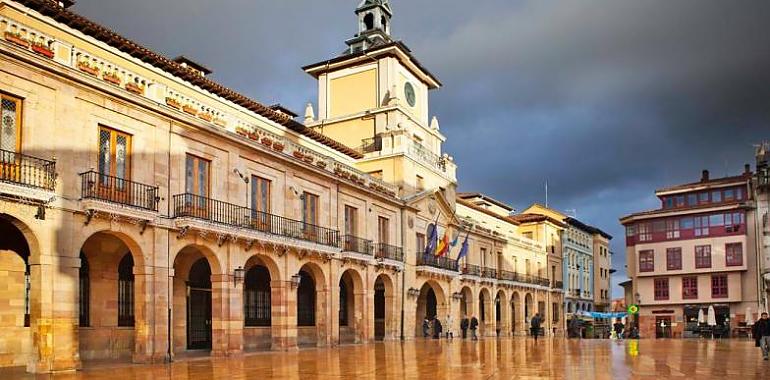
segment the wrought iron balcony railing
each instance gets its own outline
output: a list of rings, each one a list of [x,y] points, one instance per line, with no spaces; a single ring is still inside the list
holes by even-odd
[[[375,137],[362,140],[362,144],[360,148],[359,147],[360,152],[364,154],[369,153],[382,151],[382,138],[379,136],[375,136]]]
[[[458,265],[457,261],[446,257],[440,257],[432,255],[419,255],[417,259],[417,266],[425,266],[452,271],[458,271]]]
[[[398,261],[404,261],[403,248],[383,243],[377,243],[375,246],[375,257],[377,258],[388,259]]]
[[[416,142],[409,145],[409,154],[417,158],[428,165],[431,165],[444,172],[446,172],[446,160],[442,157],[434,153],[424,146]]]
[[[496,269],[488,268],[482,268],[481,273],[481,277],[488,278],[497,278],[497,271]]]
[[[519,276],[517,273],[503,270],[498,270],[497,273],[497,278],[498,280],[509,281],[518,282],[520,281]]]
[[[313,242],[318,244],[335,247],[340,247],[340,235],[338,231],[295,220],[208,198],[187,193],[174,196],[174,218],[187,217],[238,228],[243,228],[275,235]]]
[[[373,255],[373,241],[361,238],[351,235],[345,235],[343,238],[343,251],[352,252],[358,253],[366,255]]]
[[[554,281],[552,287],[558,289],[563,289],[563,281]]]
[[[481,269],[479,266],[470,264],[463,264],[461,267],[461,274],[466,275],[477,276],[481,277]]]
[[[81,199],[95,199],[117,204],[156,212],[158,211],[159,193],[158,187],[131,181],[93,171],[90,171],[80,174],[81,180]]]
[[[6,150],[0,150],[0,182],[7,182],[30,187],[51,191],[55,189],[56,172],[55,171],[55,161],[51,161]]]

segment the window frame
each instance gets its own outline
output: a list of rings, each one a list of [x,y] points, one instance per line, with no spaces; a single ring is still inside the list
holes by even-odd
[[[135,278],[133,271],[135,265],[131,252],[127,252],[121,259],[118,265],[118,294],[117,298],[118,310],[118,327],[135,327],[135,310],[134,306],[135,300]],[[130,271],[122,266],[126,265],[127,267],[130,260]]]
[[[735,243],[725,243],[725,266],[730,267],[743,266],[743,243],[739,242]],[[738,248],[737,253],[737,258],[735,250],[736,246]]]
[[[390,219],[384,216],[378,216],[378,223],[377,227],[378,239],[378,243],[388,245],[390,244]]]
[[[682,278],[682,299],[686,300],[697,299],[698,297],[698,277],[694,276],[686,276]]]
[[[254,265],[247,270],[244,277],[243,294],[244,310],[243,308],[244,324],[245,327],[266,327],[271,326],[272,322],[271,287],[271,279],[269,269],[260,265]],[[257,271],[263,271],[267,278],[267,285],[266,289],[260,285],[260,279]]]
[[[667,266],[667,270],[671,271],[672,270],[682,270],[682,249],[679,247],[673,247],[671,248],[667,248],[666,250]],[[674,259],[672,261],[672,254]]]
[[[272,206],[272,180],[256,175],[251,175],[251,189],[250,189],[251,205],[252,210],[266,214],[270,214]]]
[[[729,298],[729,293],[728,276],[725,274],[715,274],[711,276],[711,297],[717,299]]]
[[[638,252],[638,258],[639,272],[655,272],[655,257],[654,250],[643,250]]]
[[[670,286],[668,277],[661,277],[659,278],[655,278],[653,286],[654,292],[654,301],[665,301],[670,299]]]
[[[712,254],[710,245],[699,245],[694,247],[694,264],[696,269],[707,269],[712,268]],[[705,263],[707,259],[707,264]]]
[[[20,97],[8,94],[9,93],[0,92],[0,101],[5,100],[15,103],[16,107],[15,114],[16,112],[15,127],[15,142],[14,153],[22,153],[22,136],[23,118],[24,114],[23,110],[24,106],[24,99]],[[0,107],[0,117],[2,114],[2,110]],[[0,123],[0,129],[3,127]]]
[[[132,157],[132,149],[133,135],[108,126],[102,125],[100,124],[98,129],[97,144],[97,170],[100,174],[128,181],[131,181]],[[117,139],[122,136],[126,138],[125,177],[120,177],[117,172]],[[101,136],[102,132],[106,132],[109,133],[110,160],[109,169],[105,172],[101,166],[102,141]],[[101,187],[109,187],[102,183],[102,181],[99,181]]]
[[[211,194],[211,167],[212,161],[193,154],[187,153],[185,157],[185,192],[199,197],[210,198]],[[205,194],[202,195],[200,191],[201,186],[200,177],[200,171],[201,163],[205,163],[206,170],[205,177]],[[192,175],[193,183],[188,182],[188,165],[192,162]]]

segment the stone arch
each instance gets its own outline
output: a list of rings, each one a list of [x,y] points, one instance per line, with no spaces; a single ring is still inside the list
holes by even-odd
[[[370,30],[374,28],[374,20],[375,22],[374,16],[372,13],[368,13],[364,16],[363,21],[365,30]]]
[[[523,330],[522,302],[521,297],[518,291],[513,291],[510,302],[511,328],[511,333],[515,335],[518,331],[520,334]]]
[[[525,295],[524,300],[524,317],[525,323],[529,324],[529,321],[531,318],[535,313],[534,297],[532,293],[527,292]]]
[[[273,329],[280,317],[278,308],[274,308],[274,301],[281,299],[280,287],[274,284],[280,285],[282,279],[279,267],[272,257],[260,254],[255,254],[248,258],[243,266],[244,274],[244,281],[242,294],[243,298],[243,311],[242,315],[243,327],[242,337],[244,350],[249,352],[271,350],[273,343],[279,336]],[[235,292],[230,298],[234,298],[242,293]]]
[[[146,331],[137,329],[133,327],[146,325],[149,300],[147,289],[149,285],[143,252],[140,245],[130,236],[123,233],[101,230],[87,236],[80,247],[81,267],[88,270],[80,271],[78,300],[79,310],[78,348],[81,360],[129,360],[147,355],[141,351],[146,348],[148,336]]]
[[[172,318],[173,330],[173,353],[178,353],[191,350],[200,350],[209,351],[213,355],[223,355],[227,348],[226,329],[224,321],[225,292],[229,283],[229,275],[222,275],[222,266],[215,253],[209,248],[203,245],[191,244],[183,247],[175,254],[173,262]],[[207,274],[209,282],[204,281]]]
[[[508,334],[509,314],[508,306],[506,301],[508,299],[504,290],[503,289],[499,289],[495,297],[494,301],[495,321],[496,325],[495,327],[497,336],[507,336]]]
[[[25,222],[6,214],[0,214],[0,290],[0,304],[4,305],[0,310],[0,328],[3,332],[0,336],[0,357],[5,357],[6,365],[17,366],[24,366],[34,361],[34,354],[38,348],[31,332],[34,328],[40,316],[40,308],[32,304],[41,302],[42,276],[38,265],[36,269],[29,265],[31,261],[39,261],[40,253],[40,247],[35,235]]]
[[[494,311],[492,307],[493,301],[490,290],[483,286],[479,291],[478,299],[479,305],[478,304],[479,316],[479,327],[481,336],[486,336],[494,330]]]
[[[381,272],[376,278],[374,282],[374,303],[373,307],[374,333],[375,340],[395,339],[398,335],[399,322],[397,312],[395,282],[389,275]]]
[[[462,296],[460,300],[460,312],[461,316],[465,315],[470,319],[471,316],[475,316],[474,306],[475,304],[474,299],[473,292],[470,287],[464,285],[460,292]]]
[[[364,340],[365,312],[364,304],[366,291],[361,274],[356,270],[351,268],[346,270],[340,275],[339,284],[339,301],[336,310],[338,310],[339,343],[359,343]]]
[[[423,325],[425,319],[434,318],[448,314],[448,306],[445,291],[435,280],[426,280],[420,288],[416,304],[416,311],[415,315],[416,319],[415,332],[416,336],[424,336]],[[429,332],[432,336],[432,324]]]
[[[327,342],[327,310],[329,310],[327,303],[327,294],[328,288],[324,271],[317,263],[311,262],[306,262],[299,269],[300,282],[296,290],[297,301],[296,305],[298,344],[300,346],[324,346]]]

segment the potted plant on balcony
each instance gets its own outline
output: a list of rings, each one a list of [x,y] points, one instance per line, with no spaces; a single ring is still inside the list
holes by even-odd
[[[208,122],[212,122],[213,120],[213,116],[211,113],[203,112],[199,114],[199,118],[200,118]]]
[[[180,109],[181,107],[181,105],[179,101],[174,98],[170,97],[166,97],[166,99],[165,100],[167,105],[171,107],[176,109]]]
[[[237,134],[248,138],[249,136],[249,132],[244,128],[239,126],[237,127],[236,127],[235,131]]]
[[[249,139],[256,141],[259,141],[259,136],[256,132],[252,130],[253,131],[249,131],[248,134]]]
[[[285,147],[284,144],[279,141],[275,141],[272,146],[273,150],[280,152],[284,152],[283,151]]]
[[[139,95],[144,95],[144,86],[134,82],[127,82],[125,86],[126,90],[132,93]]]
[[[303,161],[309,164],[311,164],[315,161],[314,160],[313,156],[309,155],[305,155],[303,158]]]
[[[54,51],[45,44],[44,42],[40,41],[41,42],[36,42],[32,44],[32,49],[34,52],[44,56],[50,59],[54,58]]]
[[[198,111],[193,105],[189,104],[185,104],[182,108],[182,109],[184,112],[193,116],[197,116],[198,115]]]
[[[267,147],[271,147],[273,143],[272,139],[271,138],[267,136],[263,136],[260,141],[263,145]]]
[[[77,65],[78,69],[93,76],[98,76],[100,71],[98,67],[94,64],[90,62],[87,60],[83,60],[77,63]]]
[[[102,79],[107,82],[113,84],[120,87],[121,81],[117,73],[113,72],[104,72],[102,76]]]
[[[327,165],[326,161],[320,160],[316,162],[316,166],[317,166],[322,169],[325,169]]]
[[[21,33],[17,31],[15,32],[8,31],[4,33],[4,35],[5,39],[11,42],[24,47],[27,48],[30,46],[30,42],[24,38],[22,37]]]
[[[218,126],[223,128],[226,127],[227,123],[224,119],[220,118],[214,118],[213,123]]]
[[[304,154],[300,151],[298,150],[294,150],[293,152],[293,156],[298,159],[300,159],[300,160],[304,158]]]

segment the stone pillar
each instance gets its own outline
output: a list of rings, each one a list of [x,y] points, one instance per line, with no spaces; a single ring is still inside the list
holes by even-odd
[[[368,302],[369,298],[368,296],[369,292],[364,289],[355,289],[354,294],[354,305],[355,309],[354,312],[353,325],[355,333],[355,343],[365,343],[370,341],[373,336],[373,329],[370,336],[370,330],[367,328],[369,320],[373,321],[373,305]]]
[[[227,290],[228,296],[225,302],[225,306],[229,313],[228,319],[225,324],[226,328],[227,342],[227,356],[233,356],[242,355],[244,347],[243,329],[244,323],[243,300],[244,283],[237,284],[233,281],[227,281],[225,285]]]
[[[298,349],[297,342],[297,336],[296,293],[296,289],[292,288],[291,281],[271,281],[271,291],[272,349],[280,351],[290,351]]]
[[[211,356],[216,357],[226,356],[228,348],[228,342],[227,325],[229,321],[229,311],[227,299],[228,295],[228,288],[229,276],[221,274],[211,274],[212,293],[211,297],[212,315],[211,327],[212,333],[212,343]]]
[[[173,346],[169,332],[170,320],[170,311],[173,287],[170,285],[173,281],[173,270],[162,267],[154,267],[154,277],[146,279],[152,281],[153,286],[153,291],[150,295],[151,300],[150,304],[153,311],[153,324],[150,325],[151,331],[150,338],[152,341],[152,357],[151,361],[154,363],[162,363],[170,360],[169,355],[170,348]]]
[[[30,257],[30,329],[34,348],[31,360],[27,367],[28,372],[39,373],[58,371],[69,371],[79,369],[81,365],[79,354],[78,329],[78,298],[79,258],[44,256]]]
[[[149,363],[153,360],[154,343],[151,338],[151,330],[154,325],[153,310],[154,312],[154,271],[152,266],[146,266],[144,267],[134,266],[134,315],[135,319],[134,336],[135,341],[133,355],[133,363]]]

